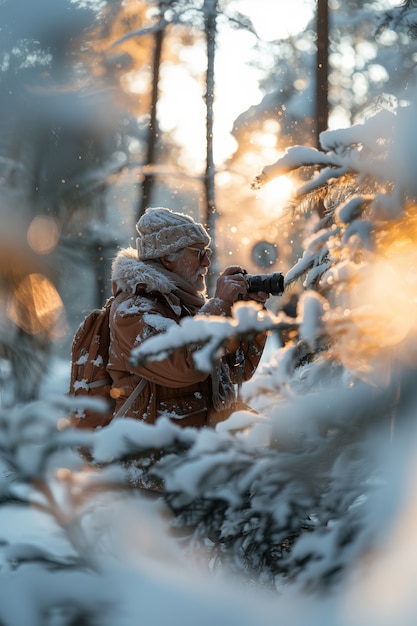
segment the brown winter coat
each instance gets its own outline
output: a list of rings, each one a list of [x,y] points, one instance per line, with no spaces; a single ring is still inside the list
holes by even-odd
[[[108,370],[113,382],[113,396],[121,396],[117,399],[116,412],[135,388],[142,376],[148,383],[125,415],[153,423],[162,414],[168,415],[182,426],[200,427],[215,424],[228,416],[232,410],[224,412],[215,411],[213,406],[211,377],[208,373],[196,370],[190,347],[180,347],[169,356],[161,360],[146,363],[143,367],[134,367],[128,362],[132,349],[140,345],[148,338],[164,332],[171,324],[178,324],[183,317],[191,315],[175,292],[175,283],[147,263],[139,261],[134,248],[127,248],[119,253],[114,262],[112,278],[115,298],[111,308],[110,319],[111,338]],[[260,360],[266,339],[266,333],[259,333],[252,342],[244,340],[240,342],[245,358],[242,379],[247,380],[252,376]],[[200,312],[215,315],[230,314],[224,302],[217,299],[206,300]],[[237,353],[231,351],[222,359],[229,364],[233,384],[239,383],[235,373],[243,368],[235,368]]]

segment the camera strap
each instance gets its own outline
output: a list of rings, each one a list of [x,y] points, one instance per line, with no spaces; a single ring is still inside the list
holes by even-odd
[[[245,365],[245,355],[241,345],[237,349],[235,355],[235,366],[237,369],[237,399],[240,403],[241,399],[241,390],[243,382]]]

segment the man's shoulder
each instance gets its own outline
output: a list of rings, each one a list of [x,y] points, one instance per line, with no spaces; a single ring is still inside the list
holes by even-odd
[[[113,264],[112,273],[112,281],[116,292],[122,291],[132,295],[141,292],[145,294],[154,293],[169,294],[175,287],[175,282],[168,277],[153,264],[139,260],[132,252],[133,249],[129,248],[119,252]]]
[[[144,292],[132,294],[121,290],[114,299],[113,310],[115,315],[125,316],[142,314],[154,310],[156,301],[155,298],[152,294]]]

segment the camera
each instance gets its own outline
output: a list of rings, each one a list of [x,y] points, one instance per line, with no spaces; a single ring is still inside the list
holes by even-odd
[[[246,274],[245,277],[248,282],[248,293],[261,291],[274,296],[282,295],[284,291],[284,277],[282,273],[276,273],[261,275],[252,275]]]

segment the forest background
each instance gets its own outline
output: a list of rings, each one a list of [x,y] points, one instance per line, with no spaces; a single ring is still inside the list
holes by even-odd
[[[261,1],[192,1],[6,0],[1,4],[0,145],[1,218],[0,431],[0,622],[7,624],[94,624],[137,623],[138,615],[154,624],[203,622],[270,623],[280,618],[308,624],[413,623],[415,612],[415,382],[415,135],[416,8],[414,2],[294,2],[294,22],[285,27],[289,3]],[[287,279],[283,298],[271,298],[266,314],[251,306],[239,306],[231,320],[199,320],[132,355],[136,360],[152,358],[196,337],[204,343],[198,365],[206,369],[230,336],[270,329],[270,347],[257,375],[242,392],[259,413],[258,419],[241,411],[214,432],[180,431],[163,417],[155,428],[123,419],[96,433],[79,433],[68,427],[72,400],[65,396],[71,336],[86,312],[107,298],[111,260],[118,247],[134,242],[135,221],[148,204],[183,210],[208,224],[216,249],[213,274],[230,261],[242,263],[251,273],[282,271]],[[151,502],[134,485],[139,478],[164,481],[164,495]],[[95,462],[87,467],[76,450],[87,445]]]

